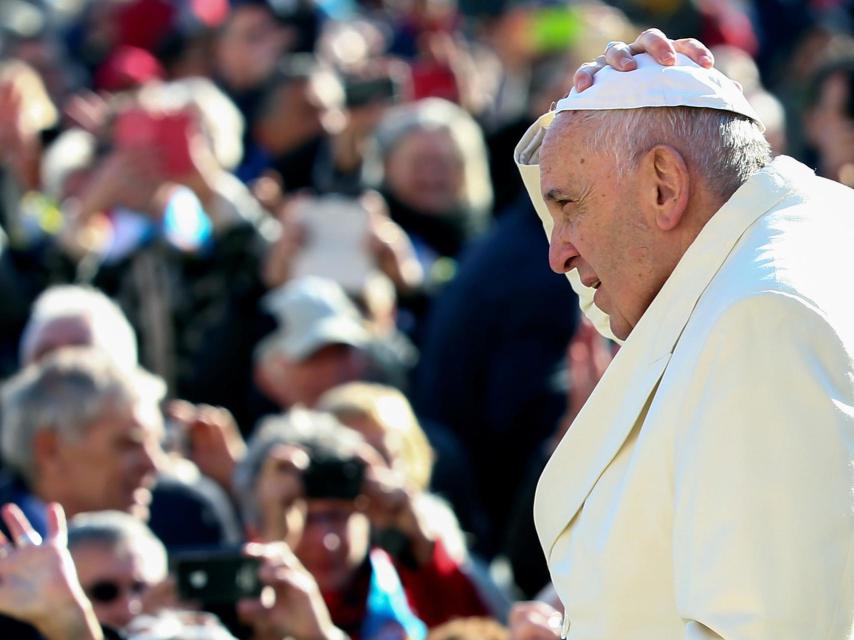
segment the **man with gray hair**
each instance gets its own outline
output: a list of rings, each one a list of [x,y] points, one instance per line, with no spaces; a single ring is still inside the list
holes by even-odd
[[[82,512],[112,509],[146,515],[151,496],[149,490],[155,479],[163,426],[158,404],[165,390],[161,380],[137,368],[129,370],[118,365],[110,355],[97,348],[65,347],[54,352],[38,363],[26,368],[7,382],[2,391],[3,420],[0,444],[4,461],[18,477],[1,488],[0,502],[16,502],[38,530],[44,531],[44,502],[59,502],[70,515]]]
[[[849,639],[854,619],[852,458],[854,454],[854,307],[844,294],[854,267],[853,191],[823,179],[789,157],[771,159],[758,117],[737,86],[723,75],[676,52],[708,54],[696,41],[670,41],[652,30],[630,45],[611,42],[605,56],[576,75],[577,87],[534,124],[517,147],[516,160],[550,240],[549,262],[555,271],[567,273],[587,314],[602,332],[623,346],[552,456],[539,482],[534,517],[557,591],[565,607],[561,636],[572,639]]]
[[[120,367],[131,370],[138,366],[138,357],[136,337],[133,329],[123,312],[114,301],[98,290],[91,287],[76,285],[57,285],[47,289],[36,299],[21,338],[20,351],[20,362],[24,367],[56,348],[69,345],[96,346],[111,356]]]

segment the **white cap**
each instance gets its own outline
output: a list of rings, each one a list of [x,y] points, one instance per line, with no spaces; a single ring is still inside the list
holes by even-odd
[[[676,65],[662,66],[646,53],[633,56],[638,68],[624,73],[607,66],[597,73],[593,85],[580,93],[573,88],[567,96],[558,101],[553,110],[543,115],[529,128],[516,147],[514,157],[529,195],[550,239],[552,222],[540,191],[539,152],[545,133],[558,112],[580,110],[611,110],[681,106],[713,109],[727,111],[742,115],[752,120],[764,131],[764,125],[737,85],[717,70],[702,68],[682,54],[677,54]],[[594,290],[581,284],[576,269],[566,274],[579,296],[582,309],[602,334],[612,338],[607,315],[594,306],[592,301]]]
[[[554,111],[631,109],[649,107],[671,107],[682,106],[714,109],[733,112],[751,118],[764,132],[764,126],[737,84],[715,69],[704,69],[682,54],[677,54],[677,63],[672,66],[662,66],[646,53],[633,56],[638,68],[628,72],[618,71],[608,66],[599,71],[592,86],[580,93],[573,88],[567,96],[557,102]]]
[[[274,347],[290,358],[299,361],[308,357],[324,346],[335,344],[342,344],[360,348],[365,347],[370,341],[370,336],[363,323],[362,316],[341,287],[333,281],[315,277],[303,277],[292,281],[283,287],[268,294],[264,305],[276,318],[280,328],[259,344],[259,352]]]

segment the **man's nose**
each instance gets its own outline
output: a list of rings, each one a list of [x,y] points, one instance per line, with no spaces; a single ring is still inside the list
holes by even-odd
[[[573,269],[572,260],[578,256],[578,252],[572,243],[560,238],[557,234],[553,234],[549,247],[549,260],[550,268],[557,273],[565,273]]]
[[[152,443],[147,443],[139,450],[138,464],[141,475],[149,475],[155,473],[158,469],[158,463],[163,451],[158,444]]]
[[[120,628],[127,626],[136,617],[142,613],[142,602],[138,594],[126,593],[119,596],[114,607],[114,623]]]

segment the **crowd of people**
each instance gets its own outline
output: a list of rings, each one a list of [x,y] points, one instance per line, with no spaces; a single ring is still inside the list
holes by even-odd
[[[0,506],[0,638],[157,638],[543,640],[559,637],[561,614],[534,528],[532,509],[535,483],[553,449],[601,377],[614,350],[580,314],[570,283],[549,269],[547,239],[517,173],[512,151],[532,121],[569,90],[578,65],[651,25],[707,43],[720,70],[737,81],[761,118],[773,153],[795,156],[831,179],[854,187],[854,43],[851,5],[844,0],[722,2],[387,0],[5,0],[0,7]],[[217,589],[203,589],[215,575],[182,570],[194,557],[209,569],[228,557]]]

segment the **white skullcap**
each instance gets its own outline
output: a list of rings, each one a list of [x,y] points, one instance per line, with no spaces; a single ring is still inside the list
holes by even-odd
[[[555,113],[574,110],[607,110],[681,106],[716,109],[740,114],[754,121],[764,131],[763,124],[737,84],[715,69],[704,69],[682,54],[677,54],[677,63],[672,66],[662,66],[647,54],[640,54],[634,57],[638,68],[628,72],[617,71],[609,66],[599,71],[592,86],[580,93],[573,88],[567,96],[556,103]]]
[[[597,72],[593,85],[580,93],[573,88],[567,96],[558,101],[553,110],[541,116],[526,132],[515,149],[514,157],[526,188],[549,238],[551,238],[552,221],[540,191],[539,151],[546,131],[558,113],[565,111],[615,110],[651,107],[690,107],[716,109],[742,115],[752,120],[764,131],[764,125],[741,91],[738,85],[718,71],[701,67],[682,54],[677,54],[677,62],[671,66],[660,65],[648,54],[635,55],[636,69],[625,72],[606,67]],[[577,271],[573,269],[567,275],[580,300],[582,310],[602,334],[613,338],[607,316],[592,303],[594,290],[581,284]]]

